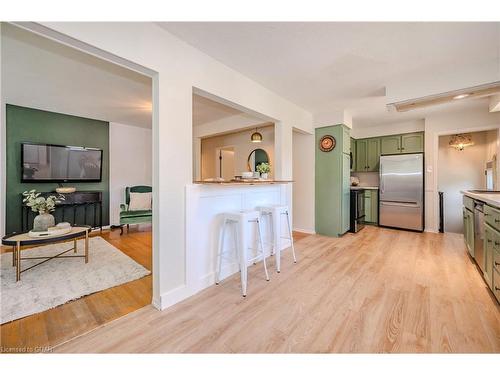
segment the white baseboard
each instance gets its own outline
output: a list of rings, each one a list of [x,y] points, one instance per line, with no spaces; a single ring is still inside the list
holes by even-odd
[[[316,234],[316,232],[314,230],[308,229],[297,228],[293,228],[293,232],[294,231],[310,234]]]
[[[212,272],[201,277],[190,285],[182,285],[171,290],[161,295],[160,296],[159,300],[153,299],[152,303],[157,309],[162,310],[174,305],[215,284],[215,273]],[[222,274],[225,275],[224,279],[238,272],[238,267],[236,263],[223,267]],[[283,251],[290,248],[290,241],[284,240],[281,251]],[[252,261],[248,264],[251,265]],[[260,259],[257,259],[258,262]]]

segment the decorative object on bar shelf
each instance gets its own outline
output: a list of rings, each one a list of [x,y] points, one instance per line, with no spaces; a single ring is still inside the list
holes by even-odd
[[[259,143],[262,142],[263,138],[262,134],[259,131],[258,133],[258,129],[256,128],[254,133],[252,133],[251,138],[251,142],[255,143]]]
[[[350,178],[351,186],[358,186],[360,182],[359,178],[355,176],[351,176]]]
[[[56,204],[65,199],[64,196],[59,195],[58,197],[54,196],[44,197],[40,197],[41,193],[36,192],[36,190],[24,191],[23,194],[24,198],[23,201],[33,212],[37,212],[38,214],[34,219],[33,228],[33,232],[43,232],[47,231],[49,227],[53,227],[55,225],[55,221],[54,216],[49,213],[55,210]]]
[[[60,183],[59,182],[57,189],[56,187],[56,192],[60,194],[66,194],[73,193],[76,191],[76,187],[62,187],[64,186]]]
[[[254,178],[254,173],[250,171],[251,172],[246,171],[245,172],[241,172],[241,175],[243,179],[249,179]]]
[[[65,234],[71,232],[72,227],[71,227],[70,223],[66,222],[61,222],[54,226],[50,227],[45,231],[34,231],[32,230],[27,234],[31,237],[37,238],[44,237],[48,237],[64,235]]]
[[[270,172],[271,171],[269,163],[263,162],[256,166],[257,172],[261,173],[260,174],[260,177],[267,180]]]
[[[472,135],[469,133],[465,134],[458,134],[452,135],[448,146],[453,147],[460,151],[463,151],[465,147],[471,146],[475,144],[473,143],[472,139]]]

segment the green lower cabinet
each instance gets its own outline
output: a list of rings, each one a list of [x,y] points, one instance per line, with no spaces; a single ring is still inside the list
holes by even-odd
[[[378,190],[368,190],[368,188],[365,192],[365,223],[370,224],[378,224]]]
[[[492,289],[493,283],[494,253],[495,255],[496,248],[500,246],[500,233],[498,232],[487,224],[485,225],[484,242],[484,257],[483,272],[483,276],[490,289]]]
[[[379,205],[378,200],[379,202],[378,195],[379,191],[377,190],[372,190],[372,198],[371,213],[372,223],[379,225],[378,224],[378,207]]]
[[[464,238],[466,245],[468,251],[471,256],[474,257],[474,217],[473,212],[464,207],[463,210],[464,233]]]
[[[365,190],[364,200],[365,208],[364,206],[365,212],[365,223],[371,223],[372,221],[372,205],[371,190]]]

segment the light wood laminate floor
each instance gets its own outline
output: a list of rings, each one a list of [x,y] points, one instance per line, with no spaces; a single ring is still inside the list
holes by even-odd
[[[0,326],[0,346],[2,352],[22,352],[26,350],[50,350],[53,346],[69,340],[140,308],[150,304],[152,299],[152,277],[151,275],[83,297],[52,309],[10,322]],[[119,235],[119,230],[102,232],[102,237],[140,264],[151,270],[152,255],[151,246],[151,226],[145,225],[138,230],[138,226],[132,226],[129,234]],[[2,247],[2,252],[11,252],[11,247]],[[101,235],[98,230],[92,235]]]
[[[341,238],[331,238],[314,235],[297,240],[298,264],[292,264],[290,251],[283,252],[282,273],[272,272],[270,282],[266,282],[260,264],[250,268],[248,298],[241,298],[238,274],[160,313],[150,305],[56,348],[57,352],[244,352],[260,353],[399,352],[500,352],[500,307],[489,292],[474,264],[466,253],[462,236],[450,234],[412,233],[368,226],[357,234],[347,234]]]

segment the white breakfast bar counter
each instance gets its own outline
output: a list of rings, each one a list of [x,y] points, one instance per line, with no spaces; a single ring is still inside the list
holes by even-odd
[[[292,186],[292,181],[276,181],[237,182],[195,182],[186,186],[186,286],[190,295],[215,283],[215,270],[220,231],[222,224],[222,213],[231,211],[254,210],[259,206],[272,205],[287,205],[291,212]],[[269,217],[262,217],[261,226],[265,252],[269,253],[272,240],[271,221]],[[238,271],[238,264],[236,258],[223,261],[222,265],[221,280]],[[282,217],[278,230],[280,234],[280,249],[287,249],[290,245],[290,241],[281,237],[288,237],[288,230],[285,217]],[[248,247],[256,248],[257,231],[255,225],[247,227],[246,237]],[[235,240],[233,231],[228,231],[225,236],[224,247],[229,254],[234,247]],[[274,268],[270,269],[271,280],[276,273]],[[249,291],[252,287],[252,280],[249,278]],[[253,263],[250,259],[249,265]]]

